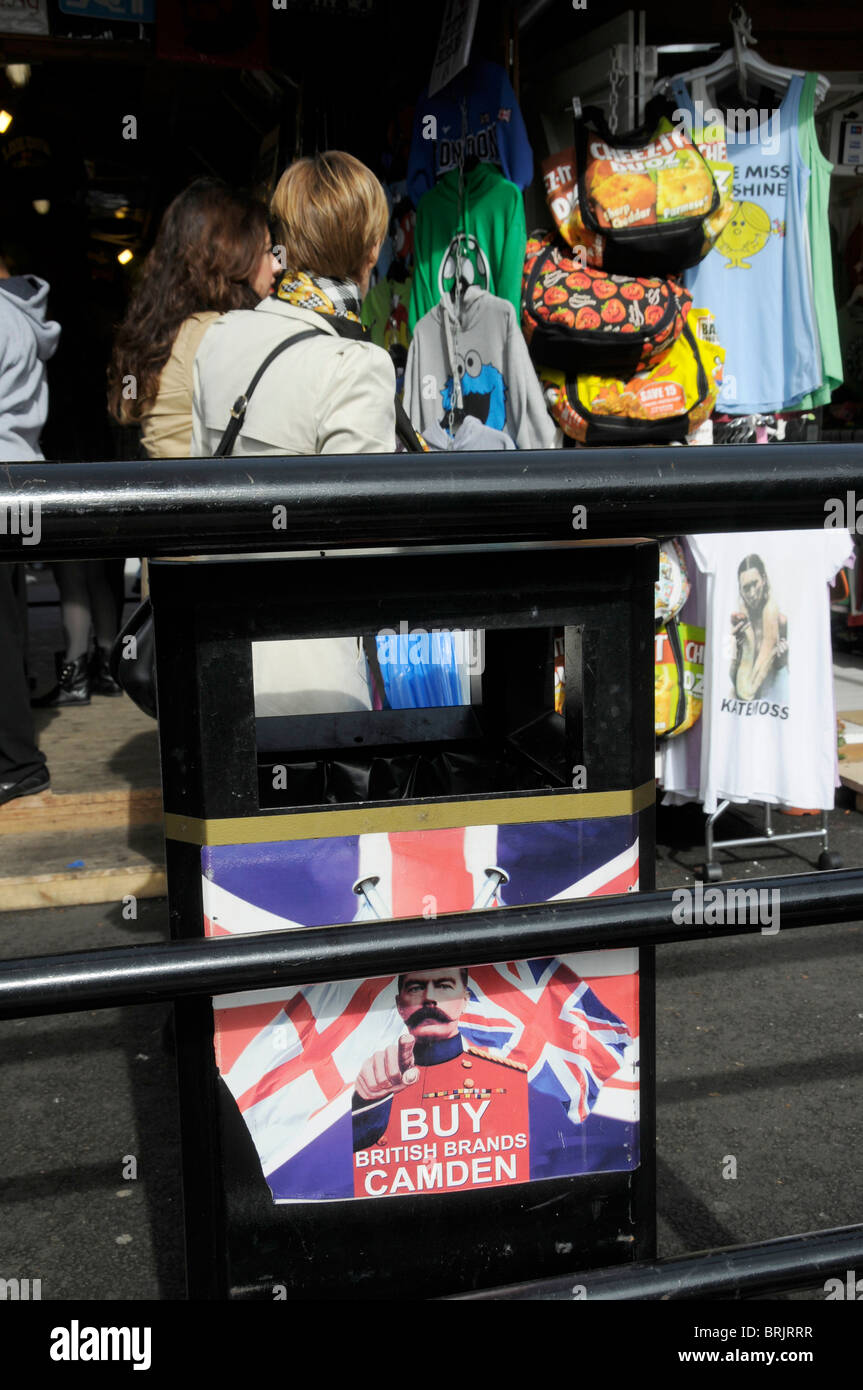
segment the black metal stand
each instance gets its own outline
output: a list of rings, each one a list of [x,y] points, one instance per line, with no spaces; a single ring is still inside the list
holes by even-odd
[[[622,545],[492,549],[474,553],[363,555],[228,562],[153,562],[149,571],[155,618],[170,916],[175,938],[202,937],[201,845],[341,832],[345,826],[401,827],[476,823],[478,802],[484,819],[566,819],[625,811],[637,817],[643,888],[653,887],[654,815],[652,701],[654,542]],[[655,1255],[654,1137],[653,948],[639,951],[641,1070],[640,1164],[630,1172],[608,1172],[469,1193],[401,1196],[385,1205],[365,1200],[274,1205],[241,1115],[215,1069],[212,1007],[197,1000],[176,1004],[190,1296],[273,1298],[277,1285],[290,1297],[417,1298],[555,1274],[567,1265],[607,1266]],[[403,619],[423,628],[484,628],[487,651],[480,704],[458,710],[379,712],[336,719],[321,715],[255,721],[251,641],[396,630]],[[272,791],[271,765],[383,754],[395,747],[403,754],[443,748],[472,752],[471,770],[456,794],[304,805],[297,780],[286,794]],[[553,713],[552,628],[566,632],[566,719]],[[374,923],[355,923],[357,949],[366,948],[376,929]]]
[[[705,861],[699,871],[699,877],[709,882],[719,882],[723,875],[723,867],[715,857],[715,850],[745,847],[763,847],[769,844],[804,839],[818,839],[823,842],[818,861],[818,868],[823,871],[840,869],[842,865],[841,856],[829,850],[829,831],[826,811],[820,811],[820,824],[818,829],[807,831],[777,832],[773,829],[771,804],[762,802],[764,834],[730,839],[714,840],[714,823],[733,805],[729,800],[723,800],[712,814],[708,815],[705,824]]]

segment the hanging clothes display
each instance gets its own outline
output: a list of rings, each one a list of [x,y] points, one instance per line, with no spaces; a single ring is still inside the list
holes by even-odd
[[[368,329],[371,341],[388,352],[393,362],[396,374],[396,391],[399,398],[403,395],[407,354],[411,336],[408,324],[408,308],[413,277],[405,273],[401,279],[393,275],[396,265],[403,269],[403,262],[391,264],[389,276],[371,289],[363,301],[361,311],[362,325]]]
[[[400,261],[411,264],[413,252],[413,231],[415,223],[415,209],[407,194],[407,188],[405,180],[383,185],[390,214],[389,230],[383,242],[375,269],[376,283],[388,275],[393,262]]]
[[[361,316],[363,325],[368,328],[371,341],[389,350],[397,344],[407,349],[410,343],[410,332],[408,326],[408,311],[413,277],[407,274],[404,279],[386,277],[369,291],[362,303]]]
[[[694,589],[686,615],[705,627],[704,707],[701,722],[664,750],[663,780],[672,802],[696,796],[708,814],[716,811],[719,800],[760,802],[823,809],[832,808],[838,782],[828,586],[855,551],[847,529],[688,536],[688,550],[707,583]],[[700,737],[697,790],[692,752]]]
[[[418,322],[455,284],[457,257],[466,282],[509,300],[518,315],[520,308],[521,281],[527,239],[524,206],[521,191],[492,166],[480,164],[464,172],[463,207],[459,217],[459,170],[445,173],[436,186],[422,198],[417,213],[414,243],[414,281],[409,313],[409,326],[412,332]]]
[[[414,426],[423,433],[435,422],[446,430],[451,419],[454,428],[470,415],[491,429],[506,430],[519,448],[551,448],[555,442],[555,431],[512,304],[473,285],[461,295],[460,313],[447,294],[417,323],[406,367],[405,406]]]
[[[839,313],[839,325],[840,341],[846,385],[854,401],[863,403],[863,293],[855,293]]]
[[[446,87],[430,98],[425,90],[417,101],[407,176],[408,192],[415,206],[443,174],[474,157],[481,163],[498,165],[507,179],[522,189],[531,183],[533,176],[533,155],[516,97],[505,71],[499,64],[474,58]],[[466,128],[463,135],[462,101],[466,102]]]
[[[803,157],[810,171],[806,208],[814,306],[821,359],[821,385],[801,400],[795,408],[807,410],[829,403],[834,390],[842,384],[843,374],[834,283],[829,215],[830,179],[834,165],[822,154],[814,122],[815,98],[818,74],[809,72],[805,77],[801,94],[798,133]]]
[[[511,450],[516,448],[515,442],[505,430],[498,430],[482,424],[475,416],[465,415],[461,424],[457,426],[451,435],[437,422],[430,423],[423,433],[424,440],[432,451],[483,451]]]
[[[697,303],[707,305],[716,316],[718,338],[726,350],[725,372],[717,409],[735,415],[776,411],[797,404],[822,385],[821,358],[813,296],[806,218],[808,171],[797,130],[804,79],[793,76],[778,111],[764,112],[757,130],[726,130],[727,161],[733,165],[733,206],[728,222],[706,258],[682,277]],[[685,84],[677,78],[671,86],[679,107],[694,119],[697,113]]]

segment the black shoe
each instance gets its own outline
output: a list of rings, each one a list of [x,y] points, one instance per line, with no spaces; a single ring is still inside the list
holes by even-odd
[[[57,685],[44,695],[31,700],[31,706],[35,708],[49,708],[76,705],[90,705],[90,691],[89,659],[86,654],[72,661],[66,661],[62,653],[55,653],[55,661],[57,676]]]
[[[17,798],[40,793],[46,790],[50,784],[50,774],[46,765],[36,772],[16,781],[10,782],[0,782],[0,805]]]
[[[89,668],[91,693],[106,696],[118,696],[123,694],[122,687],[115,681],[110,672],[109,666],[110,650],[97,646],[92,655]]]

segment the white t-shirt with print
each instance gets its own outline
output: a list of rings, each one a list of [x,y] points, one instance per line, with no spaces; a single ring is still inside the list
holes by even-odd
[[[848,530],[823,529],[808,531],[758,532],[698,535],[687,538],[695,561],[707,578],[704,727],[702,741],[699,797],[709,815],[721,800],[761,802],[824,809],[832,808],[838,779],[837,743],[828,586],[842,566],[853,561],[853,542]]]

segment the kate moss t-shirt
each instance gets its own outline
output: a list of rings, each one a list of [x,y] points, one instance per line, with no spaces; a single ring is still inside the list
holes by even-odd
[[[691,536],[688,543],[698,566],[707,577],[704,726],[702,732],[700,795],[706,813],[714,812],[720,799],[832,809],[837,781],[837,744],[830,630],[829,585],[841,567],[853,560],[853,541],[847,529]]]

